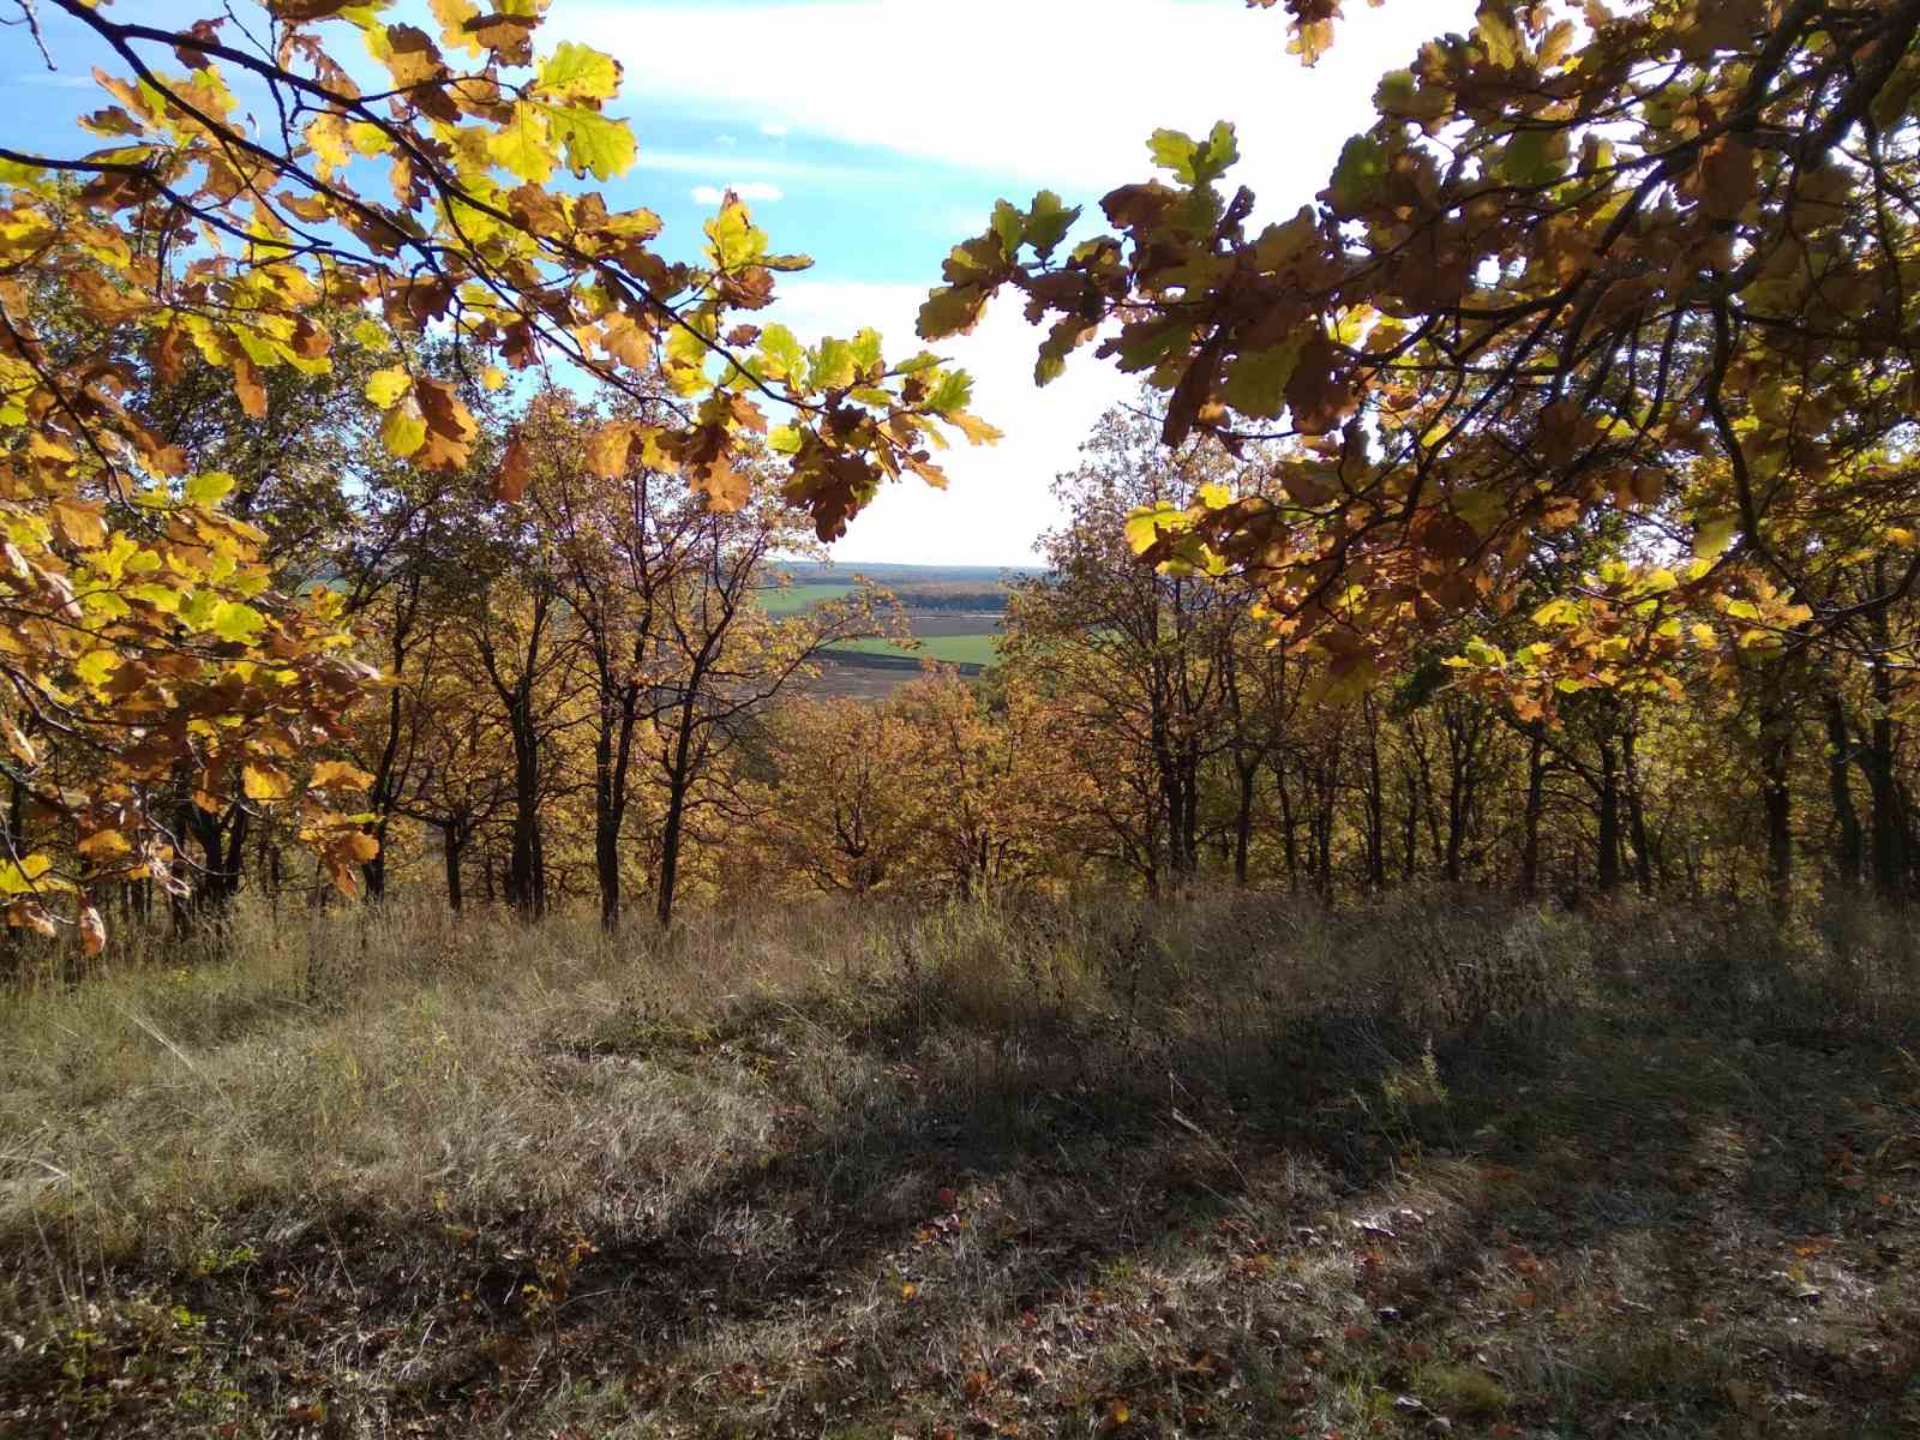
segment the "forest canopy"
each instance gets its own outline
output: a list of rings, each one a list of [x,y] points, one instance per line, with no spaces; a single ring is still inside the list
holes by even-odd
[[[699,262],[668,261],[655,246],[662,222],[648,209],[612,210],[598,191],[555,183],[558,173],[605,182],[633,164],[635,139],[608,108],[619,94],[619,64],[575,41],[536,50],[542,4],[435,3],[435,33],[386,17],[386,5],[275,2],[258,30],[225,13],[176,29],[143,24],[79,0],[52,0],[115,59],[97,78],[111,101],[82,122],[100,148],[0,154],[0,383],[6,452],[0,499],[7,535],[0,701],[17,814],[0,877],[11,923],[52,930],[49,894],[116,878],[176,882],[186,835],[233,804],[297,806],[297,832],[345,887],[377,854],[378,826],[336,804],[380,778],[320,755],[347,736],[345,714],[379,672],[353,652],[347,591],[324,585],[293,595],[263,555],[275,537],[247,516],[255,496],[167,423],[168,397],[208,369],[224,376],[241,420],[271,427],[285,412],[274,392],[296,378],[324,388],[351,349],[383,456],[404,464],[423,497],[484,463],[491,497],[507,506],[525,499],[535,442],[515,428],[484,434],[475,407],[518,375],[565,366],[624,403],[590,435],[583,452],[596,475],[671,471],[717,515],[756,504],[754,477],[831,538],[887,479],[909,471],[941,484],[931,453],[949,428],[978,443],[994,433],[966,412],[970,381],[924,353],[889,362],[874,330],[805,345],[786,327],[754,320],[807,257],[779,254],[731,194],[708,224]],[[27,809],[65,829],[80,865],[71,879],[21,836]],[[342,57],[361,45],[379,68],[370,85]],[[76,910],[89,947],[101,943],[97,909]],[[266,106],[242,111],[232,85],[264,89]],[[39,39],[38,12],[27,6],[18,21]]]
[[[1920,4],[1769,0],[1480,5],[1471,30],[1410,45],[1321,190],[1289,220],[1255,229],[1232,123],[1147,140],[1155,175],[1080,206],[1044,189],[954,249],[918,323],[936,346],[1012,291],[1037,327],[1041,385],[1090,348],[1142,382],[1063,478],[1047,573],[1015,584],[984,685],[939,676],[875,713],[800,700],[831,648],[905,638],[899,598],[851,585],[821,604],[766,604],[783,562],[837,536],[889,479],[944,483],[936,451],[997,436],[972,410],[972,381],[930,351],[890,356],[876,330],[808,341],[767,318],[780,275],[800,269],[729,192],[683,259],[651,209],[614,207],[599,189],[634,164],[617,60],[572,40],[541,46],[542,5],[436,0],[427,29],[376,6],[297,0],[167,28],[75,0],[46,1],[105,55],[104,102],[70,144],[0,152],[0,602],[8,924],[102,945],[104,903],[202,913],[253,882],[276,892],[296,847],[338,888],[379,894],[432,856],[457,907],[475,861],[487,891],[529,912],[591,890],[610,926],[637,885],[664,924],[685,888],[1070,885],[1090,875],[1178,888],[1209,872],[1375,891],[1394,878],[1764,888],[1780,913],[1816,878],[1904,893],[1914,876],[1904,737],[1920,539],[1911,473]],[[1339,4],[1292,0],[1274,29],[1308,65],[1341,38]],[[1672,787],[1710,751],[1732,778],[1719,814],[1685,814]],[[898,792],[930,773],[957,803]],[[46,43],[26,8],[15,41]]]
[[[1165,441],[1203,433],[1235,452],[1272,446],[1265,489],[1172,499],[1134,521],[1135,547],[1156,561],[1245,576],[1264,588],[1282,634],[1333,658],[1352,694],[1369,686],[1415,633],[1531,596],[1533,624],[1518,647],[1481,646],[1464,656],[1472,681],[1516,694],[1529,715],[1588,688],[1671,692],[1684,656],[1838,652],[1907,663],[1885,634],[1886,613],[1920,578],[1911,500],[1915,117],[1917,6],[1678,0],[1631,6],[1490,3],[1468,34],[1437,37],[1378,85],[1375,126],[1348,141],[1326,189],[1289,221],[1250,231],[1254,195],[1231,184],[1238,144],[1226,120],[1202,138],[1161,130],[1150,145],[1158,177],[1112,190],[1099,204],[1111,231],[1062,249],[1067,219],[1002,205],[986,233],[956,248],[920,322],[933,340],[969,328],[995,293],[1013,288],[1048,331],[1035,372],[1044,385],[1088,344],[1165,394]],[[1310,62],[1337,36],[1338,3],[1292,2],[1294,48]],[[1612,554],[1588,564],[1570,553],[1608,527],[1621,532]]]

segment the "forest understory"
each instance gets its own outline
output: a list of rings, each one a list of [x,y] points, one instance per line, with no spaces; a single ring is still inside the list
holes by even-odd
[[[0,1001],[0,1433],[36,1435],[593,1436],[1901,1436],[1920,1424],[1920,953],[1905,917],[1856,906],[1789,931],[1724,909],[1541,906],[1425,887],[1346,913],[1283,897],[1219,892],[1153,908],[1125,899],[922,908],[820,904],[607,938],[588,914],[526,923],[408,903],[273,917],[244,900],[223,933],[116,947],[81,984],[51,976]]]

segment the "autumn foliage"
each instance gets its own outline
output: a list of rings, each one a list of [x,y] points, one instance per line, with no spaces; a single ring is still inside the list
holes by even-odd
[[[1779,916],[1834,885],[1906,897],[1917,875],[1906,732],[1920,525],[1911,473],[1919,6],[1791,0],[1479,6],[1471,31],[1412,46],[1316,197],[1270,224],[1234,175],[1234,127],[1150,136],[1155,175],[1084,207],[1044,190],[954,249],[919,318],[929,342],[968,331],[999,294],[1023,299],[1044,385],[1089,348],[1142,381],[1141,401],[1104,419],[1061,493],[1046,573],[1014,584],[992,673],[926,676],[879,705],[806,699],[832,646],[905,631],[898,606],[869,586],[823,606],[782,607],[783,566],[835,536],[890,478],[943,482],[935,451],[996,436],[971,410],[971,382],[930,352],[891,358],[876,331],[808,342],[763,314],[796,268],[730,195],[687,260],[661,248],[660,218],[595,191],[634,162],[616,61],[576,42],[539,46],[539,8],[435,0],[429,27],[327,0],[274,4],[263,30],[218,17],[173,29],[50,0],[110,61],[87,145],[0,154],[0,604],[9,925],[103,944],[103,907],[215,914],[246,886],[386,890],[435,878],[453,907],[495,898],[532,915],[591,894],[610,928],[640,893],[663,925],[686,897],[1072,888],[1118,881],[1163,894],[1218,878],[1346,895],[1427,877],[1559,890],[1763,893]],[[1285,33],[1306,64],[1340,39],[1340,4],[1290,0]],[[339,58],[361,44],[384,79],[371,90]],[[273,102],[255,125],[233,99],[239,78]]]
[[[1264,589],[1287,643],[1314,648],[1365,689],[1411,641],[1481,609],[1506,610],[1536,584],[1559,538],[1609,526],[1622,534],[1617,563],[1563,578],[1522,646],[1473,653],[1469,681],[1514,694],[1532,717],[1585,690],[1654,693],[1696,657],[1730,667],[1752,652],[1880,654],[1873,625],[1913,588],[1912,488],[1903,482],[1911,439],[1914,92],[1920,78],[1914,6],[1737,1],[1613,7],[1488,2],[1469,34],[1437,37],[1378,85],[1376,125],[1348,141],[1327,188],[1290,220],[1253,228],[1254,195],[1230,182],[1238,144],[1227,122],[1200,139],[1163,130],[1150,145],[1160,177],[1114,190],[1100,202],[1111,231],[1063,248],[1055,203],[999,210],[989,231],[956,249],[920,323],[932,339],[968,328],[997,291],[1023,293],[1029,318],[1050,324],[1035,374],[1043,384],[1087,345],[1165,393],[1165,441],[1204,433],[1234,452],[1273,445],[1265,490],[1171,498],[1137,522],[1136,547],[1155,561],[1244,576]],[[1339,4],[1291,3],[1295,48],[1310,61],[1335,38]],[[1861,556],[1891,555],[1879,579],[1861,579]]]
[[[84,121],[102,147],[76,154],[0,152],[0,385],[4,439],[4,723],[17,806],[75,836],[75,864],[59,865],[11,826],[3,880],[10,922],[52,932],[55,893],[122,878],[185,889],[182,825],[161,791],[217,814],[230,800],[298,808],[297,834],[346,886],[378,842],[338,801],[374,780],[349,767],[305,768],[346,734],[344,713],[376,671],[353,656],[338,592],[282,593],[260,559],[266,533],[220,506],[233,480],[154,427],[150,405],[201,367],[226,374],[242,418],[267,421],[275,376],[327,377],[346,341],[384,356],[363,382],[385,452],[448,482],[488,453],[471,392],[560,361],[642,405],[590,439],[596,469],[616,475],[630,453],[676,474],[716,512],[741,511],[755,496],[743,448],[769,431],[768,404],[785,419],[769,443],[784,459],[764,477],[826,537],[838,534],[884,480],[910,470],[940,481],[930,453],[948,424],[981,441],[993,433],[966,413],[969,383],[926,354],[891,364],[873,331],[806,347],[786,328],[752,321],[803,257],[778,254],[731,197],[709,224],[699,263],[669,262],[652,247],[661,222],[647,210],[614,212],[594,190],[550,188],[558,172],[606,181],[633,163],[634,136],[608,109],[621,80],[613,59],[571,41],[538,54],[539,6],[488,12],[462,0],[434,4],[435,33],[383,18],[381,6],[288,0],[258,34],[227,15],[163,29],[76,0],[55,0],[114,60],[98,77],[111,101]],[[494,496],[513,503],[527,487],[528,441],[511,435],[489,458]],[[390,82],[365,91],[329,47],[362,42]],[[271,97],[264,128],[240,112],[229,83],[241,75]],[[98,912],[76,912],[90,947],[101,943]]]
[[[1427,40],[1418,0],[1387,0],[1410,41],[1317,195],[1264,200],[1237,186],[1234,125],[1146,137],[1153,175],[1085,204],[1045,189],[953,248],[918,320],[935,346],[1011,302],[1035,328],[1037,384],[1104,358],[1134,382],[1052,483],[1057,516],[1025,573],[881,586],[822,562],[886,482],[945,483],[937,452],[996,439],[963,372],[860,331],[804,339],[770,317],[792,256],[729,193],[694,237],[599,190],[637,164],[612,57],[540,35],[547,0],[277,0],[166,23],[100,0],[17,0],[13,50],[80,35],[106,97],[74,136],[0,158],[0,1425],[59,1435],[1812,1435],[1920,1433],[1920,1060],[1920,753],[1913,742],[1920,625],[1920,0],[1482,0],[1469,31]],[[1250,0],[1268,34],[1307,65],[1344,40],[1342,0]],[[1136,86],[1195,58],[1146,33],[1125,76],[1053,56],[1061,87]],[[684,64],[721,66],[757,37],[719,27]],[[977,622],[953,667],[902,657]]]

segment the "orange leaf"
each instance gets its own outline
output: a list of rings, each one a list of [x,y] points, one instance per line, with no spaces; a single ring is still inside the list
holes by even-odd
[[[523,498],[529,471],[528,447],[523,439],[516,434],[509,443],[501,464],[494,477],[493,496],[497,502],[517,505]]]
[[[233,361],[234,384],[237,397],[244,413],[252,419],[265,419],[268,412],[267,394],[261,374],[257,366],[244,355],[236,355]]]

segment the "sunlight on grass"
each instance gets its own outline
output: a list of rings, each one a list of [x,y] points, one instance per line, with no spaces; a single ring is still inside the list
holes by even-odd
[[[1920,1088],[1856,1004],[1913,1016],[1916,971],[1901,930],[1854,928],[1844,987],[1818,946],[1784,949],[1725,920],[1579,918],[1420,894],[1346,917],[1266,897],[1220,895],[1153,912],[1137,903],[791,908],[612,942],[584,915],[535,926],[402,905],[281,920],[244,907],[230,932],[166,960],[111,961],[83,984],[14,991],[0,1007],[0,1331],[18,1336],[0,1407],[34,1433],[139,1433],[189,1411],[224,1434],[261,1435],[314,1404],[349,1427],[386,1414],[473,1434],[914,1433],[986,1423],[1005,1434],[1119,1428],[1242,1434],[1586,1433],[1628,1411],[1659,1434],[1704,1436],[1756,1414],[1772,1434],[1830,1434],[1842,1416],[1906,1423],[1920,1312],[1899,1268],[1920,1216],[1900,1137],[1920,1133]],[[1739,946],[1754,984],[1735,996],[1700,985],[1721,946]]]

